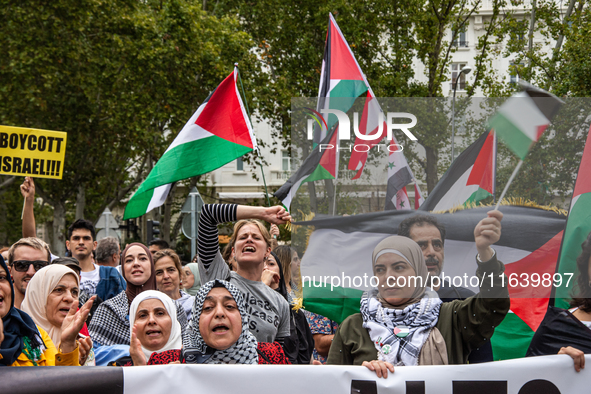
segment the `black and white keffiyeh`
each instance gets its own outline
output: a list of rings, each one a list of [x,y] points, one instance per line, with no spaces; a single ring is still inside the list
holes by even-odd
[[[213,287],[217,285],[221,285],[225,287],[235,300],[241,316],[242,324],[242,331],[237,341],[227,349],[215,351],[211,357],[204,363],[209,364],[257,364],[258,360],[257,349],[257,340],[248,328],[249,317],[247,313],[242,295],[236,287],[228,282],[223,280],[212,280],[201,287],[195,298],[192,313],[192,317],[189,323],[189,327],[191,347],[198,349],[201,353],[205,354],[208,346],[204,341],[199,329],[199,321],[205,299]]]
[[[378,290],[374,289],[369,292],[364,293],[361,302],[360,308],[363,319],[363,327],[367,329],[370,337],[378,351],[378,360],[390,362],[394,365],[405,365],[409,366],[418,365],[419,354],[431,331],[437,323],[440,309],[442,303],[435,292],[430,289],[426,290],[420,301],[401,309],[394,309],[384,308],[378,297]],[[404,337],[395,335],[401,326],[409,333]]]

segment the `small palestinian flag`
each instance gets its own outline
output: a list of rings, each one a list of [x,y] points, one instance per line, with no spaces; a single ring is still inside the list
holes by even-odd
[[[322,65],[317,108],[318,113],[323,109],[335,109],[346,112],[351,108],[357,98],[368,91],[368,85],[356,59],[332,14],[330,14],[323,61]],[[314,138],[314,143],[317,144],[324,140],[328,132],[338,122],[335,115],[331,114],[326,117],[327,125],[315,127]],[[331,102],[332,97],[338,99]]]
[[[163,204],[174,182],[210,172],[240,157],[256,148],[256,142],[250,122],[237,88],[238,69],[236,69],[226,78],[196,111],[168,148],[128,203],[125,209],[124,219],[138,217]]]
[[[524,160],[532,146],[537,142],[560,108],[563,102],[555,96],[543,90],[528,84],[521,83],[523,90],[505,101],[498,111],[489,121],[489,127],[497,132],[499,138],[504,141],[511,151],[522,160]]]
[[[420,207],[424,202],[425,201],[421,191],[417,183],[415,181],[414,189],[415,187],[415,201],[414,206],[415,204],[415,210],[418,210]]]
[[[564,239],[561,246],[559,263],[557,272],[563,276],[568,273],[577,272],[576,264],[576,260],[582,251],[581,244],[585,241],[591,230],[591,128],[585,146],[582,159],[580,163],[566,226]],[[573,287],[575,277],[567,287],[565,280],[555,290],[555,305],[563,308],[567,308],[571,290]]]
[[[314,129],[313,144],[314,150],[304,161],[295,174],[291,176],[281,188],[274,194],[288,210],[297,191],[302,183],[325,179],[336,179],[339,161],[337,131],[337,117],[333,114],[323,115],[321,110],[334,109],[347,113],[357,98],[368,91],[368,86],[364,76],[347,42],[335,21],[334,17],[330,14],[320,81],[319,93],[316,111],[309,110],[317,121]],[[319,144],[331,144],[332,149],[319,149]]]
[[[398,152],[399,146],[394,136],[392,136],[389,152],[388,168],[387,191],[385,200],[385,210],[406,209],[410,209],[410,205],[406,191],[406,185],[413,182],[414,180],[412,172],[402,152]],[[403,195],[399,192],[404,190]]]
[[[460,154],[437,184],[419,210],[432,211],[446,211],[470,203],[476,203],[489,196],[494,195],[495,189],[496,167],[496,143],[494,131],[484,133],[471,145]]]

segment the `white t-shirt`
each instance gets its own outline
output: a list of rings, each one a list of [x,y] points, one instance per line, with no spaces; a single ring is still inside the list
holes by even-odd
[[[93,271],[89,271],[87,272],[81,271],[81,279],[80,284],[81,290],[85,291],[90,295],[96,294],[96,289],[100,280],[99,266],[93,264],[95,268]]]

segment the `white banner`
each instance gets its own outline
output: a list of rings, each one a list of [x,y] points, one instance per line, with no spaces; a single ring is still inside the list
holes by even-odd
[[[134,367],[124,368],[124,394],[173,393],[250,394],[272,393],[291,394],[346,394],[353,393],[366,394],[391,393],[424,394],[546,394],[587,393],[591,382],[591,355],[585,357],[587,368],[575,373],[572,359],[565,355],[556,355],[470,365],[441,366],[397,367],[394,374],[389,374],[388,379],[378,379],[375,374],[364,367],[323,366],[233,365],[177,365]]]

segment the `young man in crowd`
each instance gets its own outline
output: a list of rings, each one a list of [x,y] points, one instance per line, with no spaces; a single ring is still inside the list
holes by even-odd
[[[13,244],[9,250],[8,263],[14,287],[14,306],[19,309],[24,298],[28,283],[38,270],[50,264],[51,258],[51,253],[48,245],[39,238],[30,237],[28,238],[23,238]]]
[[[158,251],[166,249],[169,249],[170,247],[167,241],[160,239],[156,238],[149,242],[148,246],[149,248],[150,253],[154,256],[154,254]]]
[[[95,230],[93,225],[90,221],[83,219],[77,219],[68,229],[68,238],[66,242],[66,246],[74,258],[80,263],[81,273],[81,278],[80,287],[90,295],[95,294],[103,300],[107,300],[118,294],[126,288],[126,283],[115,267],[95,265],[93,259],[93,252],[96,248],[97,244],[95,240]]]

